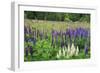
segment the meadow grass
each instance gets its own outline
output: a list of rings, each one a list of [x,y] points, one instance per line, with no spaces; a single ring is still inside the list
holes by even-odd
[[[64,31],[69,28],[74,29],[81,27],[81,28],[90,29],[90,23],[84,22],[67,22],[63,21],[65,22],[59,21],[49,21],[41,20],[37,20],[25,19],[24,23],[26,26],[30,26],[37,29],[42,30],[44,29],[46,31],[51,32],[52,29],[54,29],[58,31],[61,31],[59,30]]]

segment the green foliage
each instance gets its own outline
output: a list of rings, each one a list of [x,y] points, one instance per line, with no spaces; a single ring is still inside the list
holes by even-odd
[[[43,20],[58,21],[73,21],[71,22],[79,21],[84,22],[82,21],[90,22],[90,14],[86,14],[74,13],[62,13],[58,12],[60,13],[56,12],[44,12],[30,11],[25,11],[24,14],[24,18],[28,19],[32,19]]]
[[[90,22],[90,15],[88,14],[84,15],[83,14],[81,18],[80,21],[89,22]]]
[[[24,60],[27,61],[38,61],[51,60],[56,60],[54,59],[59,60],[63,60],[68,59],[66,60],[73,59],[81,59],[90,58],[90,56],[88,53],[87,57],[84,52],[84,48],[83,50],[84,47],[85,39],[78,39],[78,37],[76,43],[79,47],[80,49],[81,47],[80,52],[78,56],[73,56],[69,58],[63,57],[63,56],[59,59],[57,59],[56,54],[57,56],[57,51],[58,53],[59,49],[63,49],[56,46],[55,48],[51,46],[50,40],[45,40],[47,39],[37,41],[36,45],[33,45],[33,49],[35,51],[32,56],[30,55],[27,56],[29,57],[25,57]],[[27,45],[31,45],[32,47],[32,45],[29,41],[28,43],[25,43],[25,47]]]
[[[74,13],[70,13],[69,15],[68,13],[68,17],[71,21],[76,22],[74,21],[79,21],[81,17],[81,14]]]
[[[50,43],[49,40],[40,40],[42,41],[37,41],[36,45],[32,48],[36,51],[33,53],[33,57],[35,57],[30,60],[36,61],[35,60],[39,61],[43,60],[47,60],[54,59],[55,56],[56,58],[56,54],[54,57],[53,53],[54,55],[54,50],[53,46],[52,48]],[[53,55],[53,56],[52,57],[52,55]]]

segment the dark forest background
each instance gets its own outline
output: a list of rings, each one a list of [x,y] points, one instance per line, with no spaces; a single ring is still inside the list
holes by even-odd
[[[74,13],[62,13],[58,12],[60,13],[56,12],[46,12],[32,11],[24,11],[24,17],[27,19],[31,19],[44,20],[57,21],[70,21],[74,22],[78,21],[82,22],[86,21],[84,22],[90,22],[90,14],[86,14]]]

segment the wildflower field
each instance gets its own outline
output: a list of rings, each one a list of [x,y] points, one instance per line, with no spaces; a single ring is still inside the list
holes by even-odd
[[[90,58],[91,51],[90,42],[90,23],[85,21],[80,21],[78,20],[73,22],[73,21],[64,20],[60,21],[61,20],[56,21],[58,20],[52,21],[52,20],[31,18],[31,19],[27,17],[27,18],[24,19],[24,61],[38,61],[55,60],[63,60],[80,59],[86,59]]]

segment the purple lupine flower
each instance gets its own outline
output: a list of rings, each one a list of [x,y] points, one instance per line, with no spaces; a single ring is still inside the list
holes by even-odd
[[[53,29],[51,35],[52,33],[52,40],[51,44],[53,47],[54,42],[53,31]]]
[[[88,53],[88,48],[85,44],[85,46],[84,51],[86,56]]]
[[[48,36],[46,31],[45,34],[45,39],[48,39]]]
[[[34,28],[33,35],[33,36],[36,40],[37,37],[36,28]]]
[[[64,46],[64,42],[62,40],[61,44],[61,48],[65,47]]]
[[[30,27],[29,28],[29,34],[32,34],[32,31]]]
[[[54,46],[54,44],[57,44],[58,43],[58,39],[57,39],[58,37],[57,37],[58,36],[58,32],[54,30],[52,30],[52,44]],[[56,40],[54,41],[54,39]],[[56,43],[55,43],[56,42]]]
[[[60,36],[61,35],[61,31],[57,32],[58,35]]]
[[[55,37],[58,35],[57,31],[53,30],[52,32],[52,36]]]
[[[37,30],[37,39],[39,36],[39,30]]]
[[[28,34],[28,31],[26,26],[24,26],[24,34]]]
[[[85,29],[81,29],[81,37],[84,37],[86,33],[86,30]]]
[[[72,38],[72,37],[76,36],[76,31],[73,29],[67,29],[66,31],[66,35],[67,35]]]
[[[24,41],[27,42],[28,42],[28,36],[27,38],[28,31],[26,26],[24,26],[24,37],[25,35]]]
[[[57,31],[53,30],[52,33],[53,37],[56,37],[58,35]]]
[[[74,30],[74,38],[76,38],[78,33],[76,32],[78,31]]]
[[[82,33],[81,28],[77,28],[76,30],[78,38],[79,37],[81,37],[81,31]]]
[[[75,39],[77,34],[76,30],[72,29],[67,29],[66,32],[66,36],[68,36],[70,40],[70,44],[72,44],[72,41],[73,43]]]
[[[62,32],[62,35],[66,35],[66,32]]]
[[[60,45],[62,49],[64,46],[64,42],[63,33],[64,32],[60,31],[61,33],[61,38],[60,42],[61,40]]]
[[[54,39],[52,35],[52,40],[51,45],[52,47],[54,43]]]
[[[25,37],[24,40],[26,42],[28,42],[29,38],[27,37]]]
[[[28,56],[28,47],[26,47],[25,50],[25,55]]]
[[[29,37],[28,42],[32,42],[32,39],[30,38]]]
[[[39,35],[40,36],[40,40],[44,39],[43,38],[43,32],[40,32]]]
[[[87,29],[81,28],[81,36],[84,37],[88,37],[89,33],[89,31]]]
[[[74,30],[72,28],[72,31],[71,29],[69,33],[71,38],[74,36]]]
[[[87,30],[85,30],[83,34],[83,37],[89,37],[88,34],[89,36],[89,31]]]
[[[33,52],[32,46],[29,47],[31,56],[32,56]]]
[[[79,33],[81,36],[82,37],[88,37],[89,32],[88,34],[88,32],[89,31],[83,28],[82,27],[79,31]]]
[[[68,44],[68,38],[66,34],[66,31],[65,33],[65,39],[64,37],[65,41],[65,45],[67,48]]]
[[[36,38],[34,37],[33,36],[32,41],[33,45],[37,44],[36,43]]]
[[[78,28],[76,29],[77,37],[81,36],[81,28]]]
[[[64,39],[63,37],[64,41],[65,46],[67,46],[67,37],[66,32],[63,32]]]
[[[46,34],[45,39],[48,39],[48,35],[47,36]]]
[[[66,32],[66,36],[67,34],[70,38],[70,33],[71,29],[67,29]]]
[[[55,39],[56,44],[58,44],[58,36],[56,36]]]

